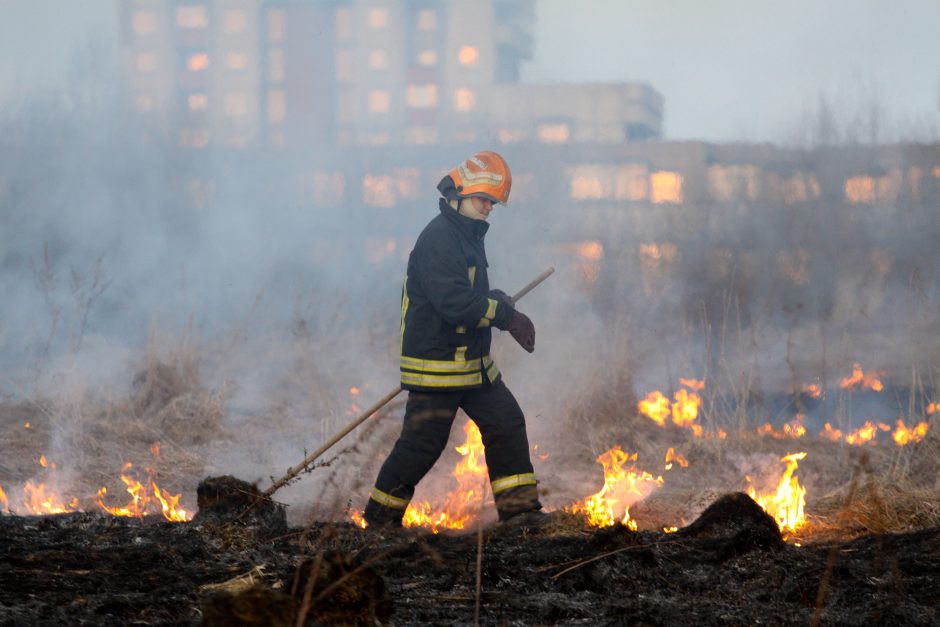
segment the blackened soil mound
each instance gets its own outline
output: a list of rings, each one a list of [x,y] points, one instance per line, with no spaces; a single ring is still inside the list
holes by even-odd
[[[287,529],[286,513],[283,507],[263,495],[254,485],[229,475],[205,478],[197,487],[197,501],[198,511],[193,520],[196,524],[209,523],[219,525],[238,525],[252,528],[263,534],[274,534],[281,533]]]
[[[749,538],[759,546],[780,547],[783,543],[782,537],[776,522],[747,494],[737,492],[724,495],[707,507],[693,523],[677,532],[683,537],[722,539]]]

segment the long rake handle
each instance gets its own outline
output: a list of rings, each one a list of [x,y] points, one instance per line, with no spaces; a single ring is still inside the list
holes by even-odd
[[[381,399],[364,411],[339,432],[314,451],[306,456],[300,463],[290,468],[284,476],[274,482],[263,494],[266,498],[272,496],[275,492],[289,483],[313,462],[371,416],[402,392],[403,388],[399,384]],[[526,295],[552,274],[556,269],[552,266],[538,276],[512,296],[514,303]]]

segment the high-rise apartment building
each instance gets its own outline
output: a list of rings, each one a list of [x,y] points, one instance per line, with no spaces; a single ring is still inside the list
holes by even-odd
[[[179,144],[190,148],[333,145],[418,145],[464,143],[491,137],[497,144],[523,141],[613,143],[661,136],[662,97],[647,84],[529,85],[519,82],[521,63],[532,56],[535,0],[128,0],[122,3],[124,70],[128,92],[137,109],[176,135]]]

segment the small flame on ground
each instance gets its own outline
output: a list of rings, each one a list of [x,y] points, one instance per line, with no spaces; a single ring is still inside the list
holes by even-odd
[[[8,498],[3,489],[0,485],[0,507],[4,510],[9,511],[9,502]]]
[[[783,425],[782,429],[778,430],[770,423],[768,422],[758,428],[756,432],[760,435],[768,435],[776,439],[801,438],[806,435],[806,429],[803,423],[805,419],[804,415],[798,414],[795,419]]]
[[[881,392],[884,386],[878,377],[883,376],[884,372],[880,371],[872,373],[865,374],[858,363],[853,364],[853,371],[851,376],[841,379],[840,386],[843,389],[869,389],[876,392]]]
[[[682,455],[675,452],[673,447],[669,447],[665,456],[665,469],[669,471],[672,467],[672,462],[677,462],[681,468],[688,468],[689,462]]]
[[[805,524],[804,510],[806,489],[799,484],[798,478],[794,474],[798,467],[798,461],[806,458],[806,452],[787,454],[780,461],[785,462],[787,466],[774,493],[768,494],[759,494],[753,486],[749,486],[747,493],[770,515],[775,519],[781,531],[795,531]]]
[[[598,457],[597,461],[604,467],[604,486],[599,492],[566,508],[567,512],[585,514],[591,526],[604,527],[622,524],[635,531],[637,527],[636,521],[630,518],[628,507],[631,503],[646,497],[657,487],[663,484],[663,477],[654,477],[646,471],[637,471],[635,467],[623,468],[624,463],[636,461],[638,454],[628,455],[619,446],[615,446]]]
[[[550,453],[538,453],[539,445],[535,444],[533,447],[533,452],[539,461],[545,461],[550,457]]]
[[[695,437],[704,437],[703,427],[697,421],[702,400],[698,392],[704,387],[704,380],[686,379],[680,379],[680,383],[685,387],[679,389],[675,394],[672,402],[658,390],[648,393],[644,399],[638,402],[638,411],[652,420],[660,426],[664,426],[669,418],[678,427],[690,429]],[[720,431],[716,436],[722,439],[727,435]]]
[[[45,455],[40,455],[39,460],[39,462],[40,466],[45,467],[43,468],[48,467],[48,463],[46,458]]]
[[[904,446],[910,443],[921,441],[927,434],[929,426],[927,422],[922,421],[915,426],[908,428],[902,419],[898,419],[896,423],[897,426],[893,434],[893,439],[898,446]]]
[[[838,429],[833,428],[829,422],[825,423],[823,431],[820,432],[820,437],[835,442],[839,442],[842,438],[842,431]]]
[[[885,431],[891,431],[891,427],[884,423],[875,424],[873,421],[866,421],[863,425],[845,436],[845,442],[849,444],[858,446],[866,444],[876,445],[876,439],[878,430]]]
[[[358,387],[352,386],[349,391],[350,395],[355,396],[359,394],[360,393],[360,389]]]
[[[817,399],[821,398],[822,394],[822,389],[820,385],[816,383],[810,384],[804,384],[802,389],[803,393],[807,395],[812,398]]]
[[[24,423],[24,428],[26,429],[30,429],[32,428],[31,423],[27,421],[27,422]]]
[[[186,510],[179,507],[180,494],[170,495],[163,492],[153,479],[153,472],[148,469],[148,479],[146,484],[141,483],[129,473],[133,467],[132,463],[125,463],[121,475],[121,479],[127,486],[126,490],[131,496],[131,500],[124,507],[110,507],[104,503],[104,498],[107,494],[107,487],[101,487],[98,491],[96,498],[96,503],[107,512],[116,516],[141,517],[148,514],[159,513],[172,522],[184,522],[190,520],[191,516]]]
[[[674,533],[678,531],[678,527],[674,526],[669,526],[671,527],[663,527],[663,532],[667,534]]]
[[[55,514],[66,513],[74,511],[78,504],[78,499],[74,498],[66,505],[57,494],[51,490],[47,492],[47,486],[43,483],[35,484],[32,480],[28,480],[23,487],[23,491],[27,498],[23,504],[29,513],[42,515],[43,514]]]
[[[680,384],[696,392],[700,392],[704,389],[705,381],[689,378],[680,378]]]
[[[159,441],[156,441],[151,444],[150,449],[151,452],[154,457],[160,457],[161,453],[161,445]]]
[[[940,412],[940,403],[934,402],[927,405],[926,412],[929,415]]]
[[[364,529],[367,528],[368,524],[363,517],[362,511],[354,510],[350,510],[350,516],[351,520],[359,527]]]

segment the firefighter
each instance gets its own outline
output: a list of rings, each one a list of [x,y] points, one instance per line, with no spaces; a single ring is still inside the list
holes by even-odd
[[[495,204],[507,203],[513,178],[504,159],[493,151],[483,151],[469,158],[445,175],[438,185],[440,213],[424,228],[409,256],[401,303],[401,386],[409,392],[401,435],[381,468],[363,515],[372,527],[399,526],[417,485],[444,451],[457,410],[462,408],[481,432],[492,491],[501,522],[509,520],[528,525],[542,523],[549,515],[540,512],[536,477],[531,464],[524,415],[490,355],[492,327],[508,331],[527,352],[534,352],[535,328],[529,317],[517,310],[511,298],[502,291],[489,289],[484,237],[490,225],[486,221]]]

